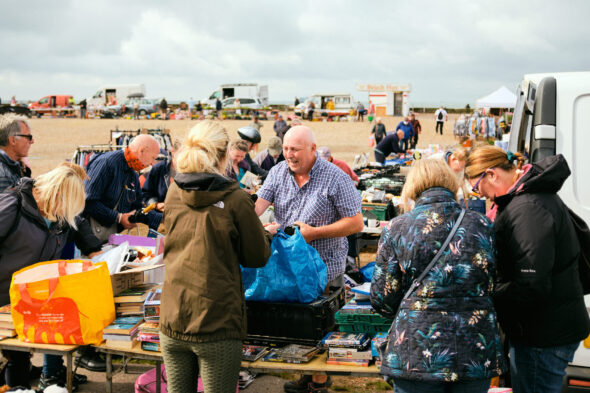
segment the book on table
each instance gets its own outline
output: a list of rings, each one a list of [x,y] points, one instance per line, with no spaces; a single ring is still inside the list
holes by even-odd
[[[10,304],[8,304],[1,307],[0,308],[0,321],[5,322],[12,322],[11,308]]]
[[[135,340],[137,341],[137,331],[136,329],[130,334],[113,334],[115,333],[108,334],[104,334],[103,332],[103,339],[109,341],[122,341],[129,342]]]
[[[143,311],[144,303],[142,302],[132,302],[128,303],[116,303],[115,305],[116,313],[121,316],[138,315],[143,315]]]
[[[15,329],[0,329],[0,339],[15,337],[17,334]]]
[[[159,284],[151,283],[144,283],[144,284],[128,289],[120,293],[114,297],[114,303],[136,303],[140,302],[143,304],[149,293],[154,288],[159,286]]]
[[[140,316],[130,316],[126,317],[121,317],[117,318],[108,326],[103,329],[103,334],[112,334],[110,333],[119,334],[125,334],[129,335],[131,331],[135,329],[143,322],[143,318]]]
[[[364,360],[342,359],[338,359],[328,358],[325,363],[332,365],[353,366],[368,367],[370,362],[370,360]]]
[[[112,340],[108,340],[107,338],[106,343],[107,347],[115,348],[124,350],[128,349],[132,349],[135,348],[138,344],[137,340],[126,341]]]
[[[354,348],[338,348],[333,347],[329,348],[328,359],[338,360],[342,359],[355,360],[371,360],[373,356],[371,349],[365,350],[358,350]]]
[[[365,349],[369,345],[370,341],[370,337],[365,333],[358,333],[336,332],[329,332],[322,340],[322,345],[329,347],[339,347],[350,348]]]
[[[246,361],[255,361],[268,353],[269,348],[265,346],[251,345],[243,345],[242,354],[242,359]]]
[[[301,363],[308,363],[318,352],[320,348],[295,344],[290,344],[282,348],[272,348],[269,353],[262,357],[261,361],[274,362]]]

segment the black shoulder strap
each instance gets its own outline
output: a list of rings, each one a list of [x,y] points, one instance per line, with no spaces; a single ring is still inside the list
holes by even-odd
[[[421,284],[421,282],[425,277],[440,258],[454,236],[459,227],[462,220],[467,210],[462,209],[460,214],[454,226],[443,244],[435,256],[417,279],[415,279],[410,287],[404,296],[404,300],[408,298],[413,291]]]
[[[15,231],[19,224],[21,216],[22,200],[22,196],[20,192],[20,191],[13,187],[8,191],[10,191],[14,192],[17,198],[17,207],[16,216],[11,226],[5,236],[0,237],[0,244],[2,244],[6,239],[9,236]]]

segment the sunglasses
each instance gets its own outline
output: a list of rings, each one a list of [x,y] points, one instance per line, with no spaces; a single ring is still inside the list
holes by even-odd
[[[479,194],[481,195],[479,188],[480,183],[487,173],[487,170],[481,174],[475,184],[473,185],[472,190],[473,193]]]
[[[28,139],[30,141],[34,140],[33,139],[33,135],[29,134],[17,134],[13,136],[15,136],[22,137]]]

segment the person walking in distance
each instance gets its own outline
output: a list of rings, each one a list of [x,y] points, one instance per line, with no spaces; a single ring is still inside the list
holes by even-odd
[[[439,128],[440,129],[440,133],[442,136],[443,132],[443,128],[444,122],[448,120],[448,115],[446,111],[442,105],[435,113],[434,118],[435,116],[436,126],[435,133],[439,132]]]

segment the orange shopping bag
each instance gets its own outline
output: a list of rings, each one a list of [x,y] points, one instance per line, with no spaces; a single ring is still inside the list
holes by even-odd
[[[115,313],[112,286],[107,264],[103,262],[94,265],[89,261],[70,261],[58,260],[56,261],[42,262],[17,271],[13,275],[10,287],[10,293],[13,322],[20,340],[25,342],[67,344],[98,344],[102,342],[102,330],[115,319]]]

